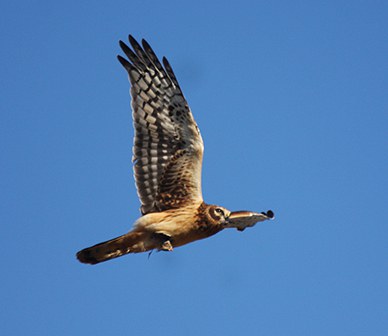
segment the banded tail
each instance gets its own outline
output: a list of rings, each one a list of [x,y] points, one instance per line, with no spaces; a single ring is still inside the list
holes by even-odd
[[[136,253],[150,250],[154,248],[153,244],[150,244],[150,234],[146,232],[136,231],[131,231],[131,232],[110,240],[95,245],[84,249],[80,251],[76,254],[78,260],[83,263],[90,264],[95,264],[119,257],[129,253]]]

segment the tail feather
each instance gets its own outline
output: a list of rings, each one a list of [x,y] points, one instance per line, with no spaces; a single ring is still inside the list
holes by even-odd
[[[78,260],[83,263],[91,264],[95,264],[115,258],[116,258],[129,253],[134,253],[143,252],[152,249],[152,246],[147,246],[146,241],[146,233],[144,232],[133,231],[126,234],[110,240],[95,245],[84,249],[80,251],[76,254]]]

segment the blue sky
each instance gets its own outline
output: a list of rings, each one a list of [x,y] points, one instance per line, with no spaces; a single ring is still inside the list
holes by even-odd
[[[2,259],[0,329],[2,335],[221,335],[386,335],[388,328],[388,248],[387,244],[388,202],[388,92],[388,4],[383,1],[238,1],[232,2],[137,1],[85,2],[14,1],[1,3],[0,130],[0,210]],[[130,33],[139,39],[145,37],[159,56],[168,56],[201,130],[205,143],[203,190],[205,200],[231,209],[274,210],[277,218],[242,232],[227,230],[211,238],[165,253],[131,255],[92,267],[76,262],[75,251],[129,231],[140,212],[131,170],[131,148],[133,134],[126,73],[116,59],[119,41]]]

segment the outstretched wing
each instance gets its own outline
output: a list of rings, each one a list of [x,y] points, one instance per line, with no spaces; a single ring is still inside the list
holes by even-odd
[[[120,62],[128,72],[131,85],[133,120],[135,132],[133,151],[134,174],[137,190],[141,203],[141,212],[145,214],[184,206],[189,203],[202,202],[201,181],[201,174],[203,150],[203,142],[198,128],[168,60],[163,58],[163,67],[154,52],[146,41],[142,39],[142,46],[130,35],[129,40],[132,50],[121,40],[120,45],[128,60],[118,55]]]

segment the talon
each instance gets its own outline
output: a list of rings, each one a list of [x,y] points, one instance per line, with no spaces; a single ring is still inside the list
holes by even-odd
[[[170,241],[168,240],[164,242],[163,243],[161,246],[160,250],[167,251],[173,251],[173,247]]]

